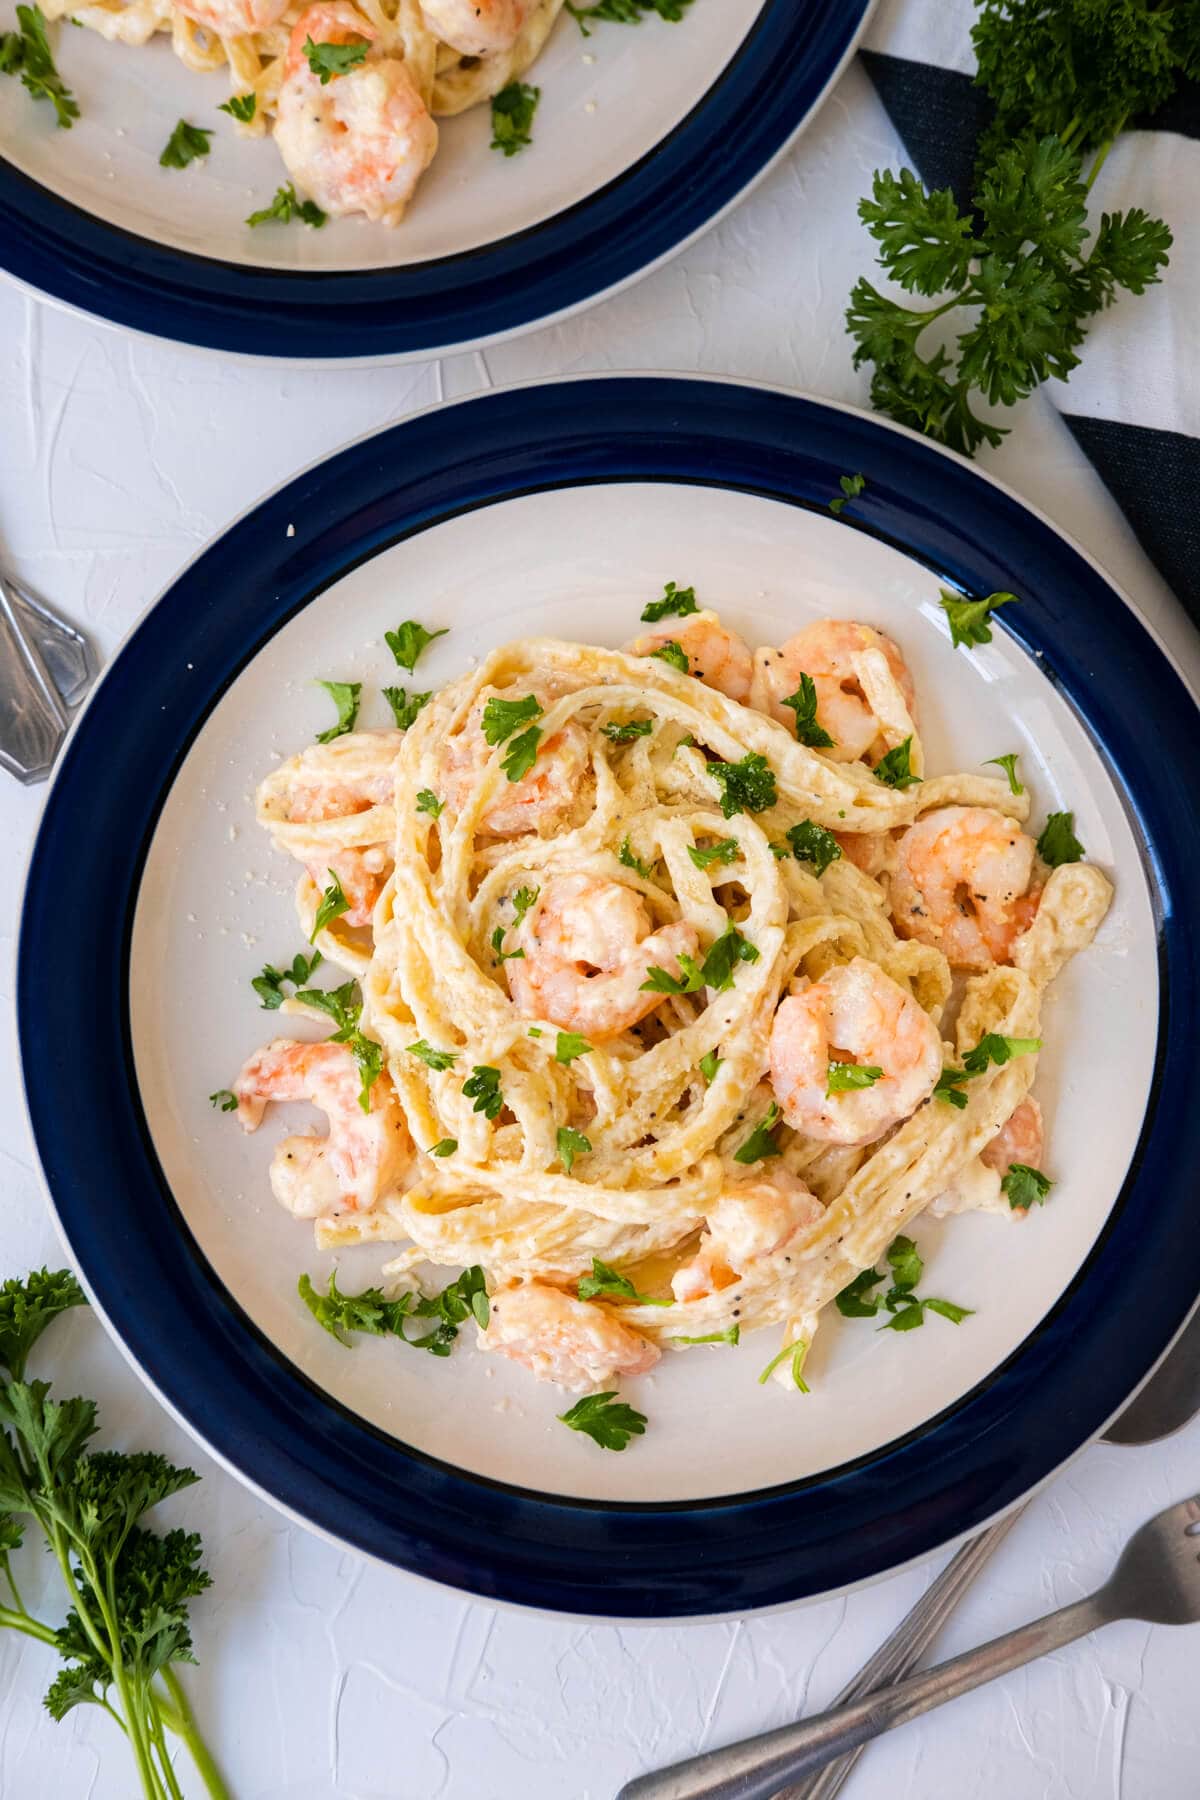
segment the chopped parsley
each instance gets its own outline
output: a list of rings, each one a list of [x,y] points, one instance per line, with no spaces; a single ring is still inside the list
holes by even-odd
[[[444,1138],[429,1148],[428,1154],[435,1157],[444,1158],[456,1152],[458,1147],[458,1140],[451,1138]]]
[[[382,1072],[384,1054],[382,1045],[355,1029],[346,1039],[359,1071],[361,1083],[359,1098],[359,1105],[364,1112],[370,1112],[370,1092]]]
[[[264,1010],[278,1010],[286,997],[285,983],[290,983],[298,989],[311,979],[313,973],[323,960],[321,952],[314,950],[310,958],[299,952],[288,969],[280,970],[266,964],[259,975],[251,980],[251,987],[259,997]]]
[[[963,1067],[967,1074],[974,1076],[984,1073],[989,1065],[1003,1066],[1016,1057],[1034,1053],[1042,1047],[1042,1040],[1038,1038],[1020,1038],[987,1032],[974,1047],[963,1056]]]
[[[522,947],[513,952],[504,952],[503,945],[506,931],[504,926],[498,925],[493,931],[491,939],[491,945],[497,962],[502,964],[508,960],[524,959],[525,953]]]
[[[885,1278],[873,1268],[863,1271],[836,1295],[836,1304],[839,1311],[844,1317],[872,1317],[878,1312],[882,1297],[869,1292]]]
[[[210,149],[209,141],[213,133],[211,128],[198,128],[181,119],[176,125],[159,158],[160,167],[183,169],[195,160],[206,158]]]
[[[513,738],[500,764],[510,783],[515,783],[529,773],[536,760],[541,733],[541,728],[535,725]]]
[[[1035,1204],[1043,1204],[1053,1184],[1051,1180],[1040,1171],[1027,1165],[1013,1162],[1004,1176],[1001,1184],[1002,1190],[1009,1200],[1010,1207],[1015,1210],[1027,1210]]]
[[[483,1114],[490,1121],[494,1121],[502,1110],[504,1101],[500,1085],[500,1072],[497,1068],[486,1065],[477,1065],[463,1086],[462,1093],[469,1099],[473,1100],[473,1111]]]
[[[594,1047],[580,1034],[560,1030],[557,1034],[555,1053],[556,1062],[563,1065],[569,1065],[573,1060],[591,1052]]]
[[[542,716],[542,706],[533,694],[518,701],[508,701],[494,694],[486,702],[482,717],[482,732],[488,745],[494,747],[506,741],[519,726],[527,724]]]
[[[634,25],[640,23],[646,15],[655,15],[667,22],[680,22],[693,0],[595,0],[591,5],[579,5],[570,0],[566,0],[566,10],[576,21],[584,37],[591,36],[587,21],[592,20]]]
[[[629,1279],[594,1256],[591,1274],[580,1279],[577,1290],[577,1296],[582,1302],[598,1298],[622,1299],[634,1304],[658,1306],[671,1306],[675,1302],[670,1298],[656,1298],[640,1294]]]
[[[629,742],[641,737],[648,736],[653,732],[655,721],[651,718],[637,718],[622,722],[608,722],[602,726],[602,732],[611,741],[619,744]]]
[[[651,652],[653,657],[663,661],[686,676],[690,671],[689,658],[677,640],[669,640]]]
[[[965,1071],[948,1067],[943,1069],[932,1091],[932,1098],[944,1101],[959,1110],[965,1109],[968,1103],[968,1096],[962,1090],[963,1085],[968,1078]]]
[[[80,116],[77,102],[58,74],[46,32],[46,20],[39,5],[17,5],[16,12],[19,31],[0,34],[0,73],[20,76],[23,85],[33,98],[49,100],[54,108],[57,128],[70,129],[74,120]]]
[[[406,620],[395,631],[385,631],[385,641],[392,654],[397,665],[405,669],[410,675],[414,672],[416,664],[426,647],[442,635],[447,635],[449,627],[430,632],[416,621]]]
[[[614,1390],[583,1397],[557,1419],[573,1430],[585,1433],[601,1448],[613,1451],[623,1451],[633,1437],[644,1433],[647,1417],[619,1400]]]
[[[392,712],[396,727],[402,730],[410,729],[420,712],[432,697],[432,690],[421,693],[415,693],[410,697],[403,686],[386,686],[381,690]]]
[[[715,864],[728,865],[736,859],[740,852],[740,847],[736,838],[728,837],[710,846],[705,847],[687,846],[688,856],[696,868],[703,871]]]
[[[320,932],[338,917],[350,910],[350,903],[343,890],[339,878],[332,869],[326,871],[330,876],[330,884],[323,892],[315,915],[313,928],[309,942],[314,943]]]
[[[675,1336],[670,1340],[674,1343],[684,1345],[695,1345],[724,1344],[737,1346],[740,1339],[740,1325],[735,1321],[726,1330],[698,1336]]]
[[[257,95],[251,92],[240,95],[234,95],[227,101],[219,105],[217,109],[231,116],[240,123],[250,123],[254,118],[256,113]]]
[[[632,852],[629,835],[625,835],[618,852],[618,860],[622,866],[629,868],[639,875],[643,879],[649,879],[652,873],[652,866],[642,861]]]
[[[556,1134],[557,1153],[568,1176],[572,1172],[573,1164],[577,1156],[590,1153],[592,1146],[590,1140],[582,1133],[570,1127],[559,1127]]]
[[[326,1294],[317,1293],[306,1273],[299,1278],[298,1293],[319,1324],[343,1345],[350,1343],[346,1333],[355,1331],[377,1336],[394,1335],[410,1346],[440,1357],[449,1356],[460,1326],[470,1317],[486,1329],[490,1312],[483,1270],[475,1264],[436,1295],[428,1296],[409,1290],[390,1301],[380,1288],[370,1288],[357,1295],[345,1295],[337,1288],[336,1273],[331,1273]],[[437,1319],[435,1329],[414,1337],[407,1335],[406,1322],[410,1319]]]
[[[988,619],[990,613],[1002,605],[1015,602],[1018,597],[1008,592],[997,592],[981,599],[971,600],[942,587],[940,602],[949,622],[952,646],[974,647],[992,642],[992,632]]]
[[[721,791],[721,809],[724,817],[729,818],[742,811],[761,812],[774,805],[777,799],[775,775],[763,754],[750,752],[736,763],[716,762],[708,765],[707,772],[717,783]]]
[[[840,494],[828,502],[829,511],[839,516],[848,501],[858,497],[864,491],[866,484],[865,478],[860,472],[853,475],[843,475],[839,478]]]
[[[641,622],[656,623],[669,616],[685,617],[698,611],[694,587],[680,589],[674,581],[668,581],[665,585],[664,595],[660,600],[649,603],[641,614]]]
[[[658,992],[666,994],[679,995],[696,992],[705,985],[702,970],[688,953],[682,951],[677,959],[684,973],[682,978],[676,978],[659,966],[653,965],[648,969],[647,978],[642,984],[639,991]]]
[[[270,222],[290,222],[294,217],[312,228],[321,228],[326,222],[327,216],[312,199],[299,200],[292,182],[279,187],[270,205],[249,215],[245,222],[252,228]]]
[[[344,75],[365,61],[370,46],[366,41],[350,42],[327,42],[315,43],[310,36],[306,36],[303,52],[313,73],[319,76],[321,86],[327,85],[333,77]]]
[[[831,864],[843,855],[842,849],[833,833],[809,820],[805,820],[789,828],[785,834],[793,854],[797,860],[810,863],[816,876],[821,876]]]
[[[738,962],[754,963],[760,959],[760,951],[743,936],[731,921],[708,951],[701,968],[701,975],[705,984],[718,992],[728,991],[733,985],[733,972]]]
[[[782,1154],[773,1134],[780,1120],[780,1109],[773,1100],[766,1114],[743,1144],[734,1154],[733,1161],[743,1165],[749,1165],[764,1159]]]
[[[221,1089],[213,1093],[208,1097],[211,1105],[223,1112],[235,1111],[238,1106],[238,1099],[229,1089]]]
[[[334,1022],[336,1028],[330,1042],[348,1042],[356,1031],[361,1011],[361,996],[357,981],[351,979],[334,989],[304,989],[295,996],[297,1002],[324,1013]]]
[[[996,765],[1002,768],[1007,778],[1011,794],[1017,796],[1024,793],[1025,789],[1018,777],[1017,772],[1018,753],[1008,753],[989,759],[985,759],[985,765]]]
[[[1050,813],[1036,844],[1037,853],[1045,863],[1052,867],[1056,867],[1081,860],[1085,853],[1084,848],[1074,834],[1074,815],[1072,811]]]
[[[422,1038],[407,1047],[407,1053],[416,1056],[435,1072],[443,1072],[451,1068],[457,1059],[458,1053],[435,1049]]]
[[[316,684],[324,688],[329,694],[337,709],[338,716],[335,724],[316,735],[316,742],[324,744],[352,731],[357,721],[362,687],[362,682],[343,682],[319,680]]]
[[[541,93],[541,89],[514,79],[491,98],[492,131],[491,148],[501,150],[506,157],[513,156],[532,142],[532,124]]]
[[[513,903],[515,914],[514,924],[519,927],[527,913],[537,901],[540,891],[537,887],[531,888],[523,885],[513,894]]]
[[[883,1077],[882,1067],[872,1065],[860,1065],[850,1062],[832,1059],[828,1061],[826,1095],[830,1096],[836,1093],[868,1089]]]
[[[708,1052],[700,1059],[699,1066],[701,1072],[709,1086],[714,1081],[722,1064],[722,1060],[714,1049]]]
[[[803,1378],[802,1372],[809,1348],[807,1340],[799,1339],[793,1343],[785,1345],[775,1358],[765,1367],[758,1377],[759,1384],[765,1384],[778,1366],[787,1358],[791,1358],[791,1375],[793,1386],[799,1391],[807,1394],[811,1391]]]
[[[895,789],[903,790],[920,782],[921,778],[913,773],[910,765],[912,741],[911,735],[886,753],[875,766],[873,773],[880,782]]]
[[[416,811],[430,816],[435,820],[439,818],[444,810],[445,803],[441,801],[433,791],[428,789],[423,789],[418,792],[416,799]]]
[[[811,676],[801,672],[797,691],[782,700],[782,704],[792,709],[795,714],[795,728],[798,741],[804,745],[816,749],[834,747],[834,740],[817,721],[817,697],[815,684]]]
[[[923,1325],[925,1311],[931,1311],[955,1324],[961,1323],[973,1311],[941,1298],[919,1299],[915,1290],[922,1277],[924,1264],[913,1240],[901,1234],[888,1248],[886,1256],[892,1275],[892,1285],[885,1295],[871,1292],[886,1278],[872,1268],[862,1272],[835,1297],[838,1309],[845,1317],[874,1317],[884,1310],[890,1315],[879,1328],[903,1332]]]

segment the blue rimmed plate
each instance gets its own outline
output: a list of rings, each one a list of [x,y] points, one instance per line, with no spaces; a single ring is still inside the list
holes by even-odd
[[[148,1381],[196,1434],[245,1479],[310,1524],[386,1560],[493,1597],[576,1611],[651,1617],[740,1610],[829,1591],[899,1565],[978,1525],[1042,1480],[1100,1430],[1165,1349],[1200,1287],[1188,1178],[1200,1152],[1200,1084],[1187,1026],[1198,1000],[1193,922],[1200,907],[1200,810],[1182,760],[1160,750],[1196,740],[1195,704],[1161,649],[1092,563],[1018,500],[959,460],[879,420],[775,391],[683,378],[608,377],[500,391],[420,416],[335,455],[255,507],[183,572],[130,639],[94,696],[63,755],[32,862],[20,943],[19,1008],[28,1104],[46,1176],[66,1236],[104,1316]],[[1117,901],[1098,939],[1051,994],[1038,1084],[1048,1113],[1052,1200],[1021,1224],[980,1216],[916,1225],[930,1289],[975,1310],[958,1329],[939,1319],[901,1338],[834,1316],[816,1338],[808,1398],[756,1384],[772,1334],[749,1335],[738,1349],[675,1356],[627,1391],[651,1426],[625,1454],[607,1454],[556,1424],[557,1394],[463,1346],[443,1364],[380,1341],[345,1351],[317,1330],[295,1296],[297,1274],[329,1266],[266,1190],[274,1123],[249,1140],[206,1102],[277,1022],[257,1011],[248,977],[298,948],[289,870],[259,838],[249,798],[257,774],[327,721],[313,677],[364,680],[364,721],[381,721],[382,632],[407,615],[450,628],[421,662],[422,684],[444,681],[503,638],[545,631],[619,643],[666,578],[689,583],[756,641],[773,641],[827,611],[866,617],[899,638],[914,669],[931,767],[970,766],[1015,749],[1040,813],[1069,806],[1090,855],[1113,872]],[[969,655],[949,645],[937,584],[1017,593],[990,645]],[[837,519],[826,504],[846,471],[865,473],[866,492]],[[344,1286],[371,1280],[379,1252],[345,1258]]]
[[[695,0],[678,24],[652,17],[635,28],[596,24],[586,39],[564,13],[532,75],[542,91],[533,145],[512,160],[489,151],[490,122],[486,106],[443,123],[441,150],[402,226],[393,231],[358,220],[333,221],[317,232],[298,225],[247,228],[246,215],[265,204],[286,173],[271,143],[237,139],[215,110],[229,90],[225,74],[197,75],[176,60],[164,39],[132,51],[79,30],[60,32],[59,66],[80,101],[81,117],[70,131],[56,131],[50,107],[34,107],[17,82],[0,82],[0,268],[56,299],[136,330],[228,352],[329,362],[431,355],[476,345],[557,319],[627,284],[704,231],[761,176],[814,112],[853,50],[873,0]],[[179,118],[218,128],[208,157],[182,172],[159,167],[159,154]]]

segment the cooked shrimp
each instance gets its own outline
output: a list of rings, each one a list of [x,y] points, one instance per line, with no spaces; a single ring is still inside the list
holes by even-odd
[[[809,1137],[850,1146],[867,1145],[914,1111],[930,1095],[942,1068],[942,1044],[935,1024],[913,998],[871,961],[857,956],[851,963],[834,967],[819,981],[784,1000],[776,1012],[770,1039],[770,1079],[786,1123]],[[827,1093],[831,1062],[856,1064],[882,1070],[871,1086]]]
[[[721,1196],[706,1217],[706,1228],[693,1259],[676,1270],[671,1283],[676,1300],[683,1302],[699,1299],[729,1286],[766,1260],[780,1256],[800,1231],[822,1218],[824,1209],[799,1176],[781,1166],[761,1175],[733,1183]]]
[[[679,953],[694,954],[699,941],[694,927],[681,920],[652,931],[645,903],[635,890],[623,884],[584,874],[553,877],[544,887],[536,906],[526,917],[520,930],[524,957],[505,964],[513,1001],[524,1015],[545,1019],[597,1042],[614,1037],[637,1023],[664,1000],[663,993],[641,989],[654,965],[679,978]]]
[[[1031,1094],[1023,1099],[997,1134],[980,1153],[982,1162],[1004,1177],[1015,1162],[1030,1168],[1040,1168],[1044,1147],[1044,1124],[1040,1104]]]
[[[556,1288],[537,1282],[525,1282],[501,1290],[490,1299],[489,1324],[479,1335],[480,1347],[520,1362],[539,1379],[550,1381],[573,1393],[602,1387],[617,1377],[645,1373],[660,1359],[657,1346],[619,1321],[612,1310],[576,1299]]]
[[[435,35],[467,57],[481,56],[511,50],[533,7],[535,0],[422,0],[421,9],[427,26]]]
[[[635,639],[626,647],[629,654],[646,657],[670,641],[678,643],[688,659],[690,674],[734,700],[743,703],[749,698],[753,660],[749,648],[739,636],[722,625],[717,614],[711,611],[702,611],[682,620],[667,620],[655,629]]]
[[[877,878],[893,866],[895,859],[895,840],[890,832],[866,833],[834,832],[833,834],[847,859],[865,874]]]
[[[259,817],[269,825],[315,823],[351,817],[390,804],[393,795],[395,761],[405,734],[395,730],[351,732],[327,745],[313,745],[275,770],[258,789]],[[387,830],[378,843],[328,850],[318,833],[310,840],[293,835],[287,846],[304,864],[318,889],[328,886],[331,871],[337,877],[350,904],[344,920],[350,926],[369,926],[377,900],[393,866],[391,838],[395,822],[390,814],[381,823]]]
[[[575,808],[589,767],[588,736],[581,726],[572,720],[560,731],[539,743],[534,766],[515,783],[504,782],[498,795],[480,817],[479,829],[495,837],[508,838],[532,832],[549,837]],[[492,690],[475,705],[462,731],[449,741],[443,759],[445,795],[453,812],[460,810],[472,785],[492,751],[483,734],[482,717],[486,702],[496,691]],[[526,697],[515,690],[507,690],[498,697],[516,699]]]
[[[271,1188],[280,1203],[297,1217],[318,1217],[333,1211],[366,1211],[400,1181],[412,1156],[412,1142],[387,1072],[379,1074],[370,1091],[370,1111],[364,1112],[360,1104],[361,1078],[355,1059],[346,1044],[275,1039],[248,1060],[234,1084],[239,1122],[248,1133],[259,1127],[268,1102],[310,1101],[328,1115],[329,1129],[325,1137],[308,1134],[284,1138],[277,1147],[271,1169]]]
[[[913,682],[898,647],[891,639],[867,625],[848,620],[828,619],[809,625],[778,648],[765,647],[755,651],[753,705],[792,728],[797,715],[782,702],[800,688],[801,674],[810,676],[816,692],[817,722],[834,741],[823,753],[835,760],[876,762],[892,745],[864,691],[853,659],[864,650],[881,651],[911,715],[914,704]]]
[[[373,222],[397,223],[438,146],[438,132],[405,63],[376,47],[377,30],[348,0],[325,0],[303,12],[292,30],[284,66],[274,136],[292,179],[329,214],[362,213]],[[309,39],[315,44],[367,43],[371,47],[363,61],[323,82],[304,54]]]
[[[278,22],[286,10],[289,0],[177,0],[178,10],[204,28],[222,38],[236,37],[263,32]]]
[[[898,843],[897,864],[890,883],[890,900],[897,932],[941,949],[952,966],[979,972],[1011,959],[1014,941],[1033,922],[1038,896],[1029,892],[1035,869],[1035,842],[1001,814],[986,808],[954,806],[932,811],[904,832]]]
[[[1012,1209],[1002,1190],[1002,1180],[1015,1162],[1033,1168],[1039,1168],[1044,1148],[1043,1118],[1038,1101],[1031,1095],[1023,1099],[993,1139],[959,1171],[951,1186],[931,1201],[929,1209],[936,1217],[974,1210],[989,1210],[1023,1219],[1026,1209]]]

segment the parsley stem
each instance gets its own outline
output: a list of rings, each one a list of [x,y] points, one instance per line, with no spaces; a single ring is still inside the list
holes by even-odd
[[[1113,134],[1100,147],[1085,184],[1086,189],[1090,191],[1108,156],[1116,137],[1123,128],[1125,120],[1123,115]]]
[[[195,1718],[181,1683],[170,1667],[166,1666],[160,1671],[161,1677],[171,1696],[171,1703],[152,1695],[164,1720],[181,1736],[188,1747],[195,1765],[212,1800],[230,1800],[230,1796],[214,1760],[198,1730]]]
[[[56,1634],[52,1628],[33,1618],[21,1607],[15,1610],[0,1605],[0,1628],[10,1628],[18,1630],[51,1646],[56,1646]]]
[[[25,1606],[13,1573],[7,1552],[0,1555],[0,1571],[2,1571],[10,1589],[17,1611],[26,1618],[30,1616]]]
[[[157,1754],[169,1800],[184,1800],[184,1795],[176,1778],[157,1709],[152,1696],[147,1691],[147,1728],[153,1747]]]

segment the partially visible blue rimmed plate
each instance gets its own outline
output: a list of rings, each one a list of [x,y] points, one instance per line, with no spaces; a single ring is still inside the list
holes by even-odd
[[[1164,1352],[1200,1289],[1191,1187],[1200,1158],[1200,1083],[1190,1027],[1200,1001],[1194,923],[1200,912],[1200,807],[1181,747],[1196,741],[1195,702],[1155,639],[1087,557],[1005,489],[920,438],[849,409],[734,382],[646,376],[560,381],[501,391],[427,413],[337,453],[258,504],[186,568],[129,638],[65,747],[31,863],[20,941],[18,1004],[28,1108],[50,1193],[67,1242],[108,1325],[159,1397],[232,1470],[304,1522],[381,1559],[489,1597],[575,1612],[657,1618],[744,1610],[835,1591],[926,1554],[1013,1504],[1096,1435]],[[289,871],[259,838],[249,801],[256,775],[327,722],[315,677],[364,680],[364,723],[381,720],[382,631],[407,616],[450,628],[421,662],[422,684],[440,684],[497,641],[547,630],[616,644],[666,578],[689,584],[758,642],[829,612],[868,618],[900,639],[915,675],[932,767],[968,766],[1015,749],[1040,815],[1069,806],[1088,852],[1117,883],[1111,917],[1051,997],[1039,1075],[1057,1184],[1047,1205],[1019,1225],[981,1215],[916,1225],[930,1289],[975,1311],[899,1337],[835,1315],[816,1337],[808,1397],[757,1384],[770,1333],[728,1350],[672,1357],[626,1392],[651,1420],[644,1439],[615,1456],[557,1425],[558,1394],[462,1345],[443,1363],[374,1339],[347,1351],[319,1331],[295,1296],[297,1274],[331,1266],[268,1194],[265,1167],[282,1122],[247,1140],[206,1101],[279,1021],[257,1010],[248,977],[298,948]],[[943,580],[971,593],[1015,592],[983,649],[953,650],[937,598]],[[370,1281],[380,1253],[365,1248],[344,1259],[343,1286]],[[853,470],[867,488],[837,519],[826,503]]]
[[[137,51],[105,42],[86,31],[60,31],[59,62],[81,105],[81,116],[71,131],[58,131],[15,82],[0,83],[0,268],[45,294],[122,326],[226,352],[321,362],[425,356],[474,346],[555,320],[630,283],[710,226],[766,171],[815,111],[855,48],[872,0],[695,0],[677,24],[653,16],[634,28],[594,22],[586,40],[565,11],[531,77],[542,89],[532,146],[512,159],[492,153],[486,106],[444,122],[441,149],[401,227],[394,229],[343,219],[314,232],[297,224],[247,228],[247,214],[266,205],[285,172],[270,141],[237,139],[214,108],[229,95],[225,74],[197,75],[177,61],[163,38]],[[158,157],[179,118],[217,127],[208,156],[183,171],[160,168]]]

